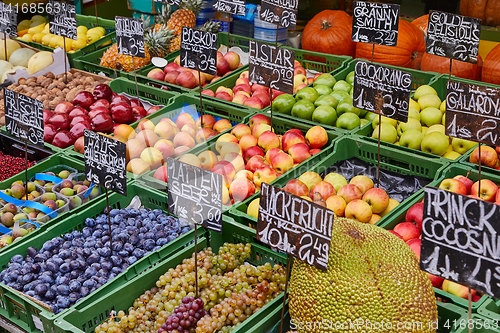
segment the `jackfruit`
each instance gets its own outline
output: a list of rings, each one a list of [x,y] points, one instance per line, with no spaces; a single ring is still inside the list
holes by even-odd
[[[400,239],[380,227],[343,218],[336,218],[334,223],[327,270],[323,271],[297,259],[294,262],[290,277],[289,306],[292,328],[300,333],[351,332],[415,332],[422,333],[437,332],[437,307],[432,285],[425,272],[420,270],[418,260],[410,248]]]

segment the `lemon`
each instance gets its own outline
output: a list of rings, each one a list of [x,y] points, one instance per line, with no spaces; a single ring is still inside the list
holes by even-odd
[[[81,25],[77,27],[77,34],[81,34],[79,33],[86,34],[88,30],[88,28],[86,26]]]
[[[32,34],[32,41],[34,42],[41,43],[42,38],[46,35],[45,34],[41,32],[36,32]]]
[[[62,38],[61,36],[53,35],[51,39],[50,38],[49,46],[52,48],[56,48],[59,44],[60,39],[62,43]]]
[[[72,41],[72,50],[76,51],[86,46],[87,44],[87,43],[86,39],[81,38],[77,38],[77,40]]]
[[[28,42],[31,42],[32,40],[32,35],[28,33],[24,34],[21,38],[21,40]]]
[[[39,33],[43,31],[44,27],[44,24],[40,24],[42,25],[33,26],[28,29],[28,33],[33,34]]]
[[[90,44],[100,39],[102,37],[96,33],[87,33],[86,38],[87,44]]]
[[[50,42],[50,40],[52,36],[52,34],[47,34],[42,38],[41,42],[43,45],[47,45],[48,46]]]
[[[105,29],[101,27],[95,27],[93,28],[92,28],[87,31],[87,35],[95,33],[101,37],[105,35]]]

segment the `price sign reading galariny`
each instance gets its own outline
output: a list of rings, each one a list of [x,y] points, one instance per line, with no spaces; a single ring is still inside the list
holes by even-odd
[[[287,1],[277,0],[261,0],[260,20],[286,28],[290,28],[292,29],[296,26],[298,6],[299,0],[291,0]]]
[[[244,16],[246,11],[245,2],[244,0],[216,0],[213,5],[213,7],[216,11],[223,12],[231,14],[240,16]]]
[[[0,1],[0,32],[2,32],[9,36],[13,37],[17,37],[17,7],[6,4]]]
[[[218,37],[216,33],[207,32],[190,28],[183,27],[181,41],[180,56],[181,66],[197,70],[207,74],[216,75],[217,71],[216,63],[217,59],[217,45]]]
[[[388,4],[360,1],[355,1],[353,9],[353,18],[352,41],[357,42],[371,43],[389,46],[395,46],[397,43],[400,6],[397,4]]]
[[[58,1],[50,0],[49,3],[51,9],[49,15],[49,25],[50,33],[60,36],[75,40],[77,39],[76,9],[75,5],[63,2]]]
[[[143,21],[139,19],[116,16],[115,18],[116,32],[116,36],[118,48],[118,53],[135,57],[145,58],[144,39],[144,26]]]

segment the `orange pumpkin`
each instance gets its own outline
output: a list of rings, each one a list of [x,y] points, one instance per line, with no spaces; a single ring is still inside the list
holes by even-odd
[[[479,54],[478,56],[478,60],[476,64],[471,63],[452,59],[452,75],[462,78],[480,81],[481,77],[482,60]],[[421,64],[421,70],[441,73],[448,74],[450,69],[450,58],[438,56],[432,54],[424,53]]]
[[[427,30],[428,24],[429,14],[425,14],[415,19],[411,22],[413,24],[419,28],[423,31],[425,35],[427,34]]]
[[[352,17],[345,12],[340,10],[323,10],[312,18],[306,25],[303,31],[302,38],[302,48],[305,50],[341,55],[354,56],[355,44],[352,40]],[[315,59],[319,61],[324,61],[321,59]]]
[[[500,77],[499,73],[500,69],[500,43],[490,50],[490,51],[487,55],[483,63],[482,70],[482,81],[484,82],[496,84],[500,85]]]
[[[500,25],[500,1],[496,0],[460,0],[460,13],[463,15],[481,19],[481,25],[496,26]]]
[[[422,31],[410,22],[399,19],[399,31],[396,46],[374,45],[373,61],[396,66],[419,69],[420,65],[421,57],[425,51],[425,44],[424,35]],[[357,43],[355,56],[357,58],[372,59],[372,44],[364,43]]]

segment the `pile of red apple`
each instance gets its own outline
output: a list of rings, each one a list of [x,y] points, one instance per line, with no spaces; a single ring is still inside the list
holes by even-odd
[[[75,145],[75,150],[83,151],[83,134],[85,129],[106,133],[112,133],[114,127],[118,124],[129,124],[137,121],[142,118],[159,110],[162,106],[152,106],[147,111],[141,101],[135,98],[131,99],[113,92],[107,84],[100,84],[94,87],[93,93],[83,90],[76,94],[72,102],[65,101],[58,104],[53,111],[49,110],[43,110],[44,124],[44,141],[57,147],[64,148]]]
[[[238,53],[230,51],[224,54],[217,50],[217,58],[216,63],[217,71],[216,76],[180,66],[180,56],[176,57],[174,61],[168,64],[163,68],[154,68],[148,72],[147,77],[155,80],[162,81],[181,86],[185,88],[192,89],[200,86],[204,86],[215,81],[221,77],[242,66],[240,62],[240,57]]]
[[[481,160],[481,165],[495,169],[500,170],[500,147],[495,147],[495,148],[485,145],[481,145],[480,158],[479,157],[479,147],[476,148],[471,154],[468,161],[475,164],[479,164],[479,160]]]

